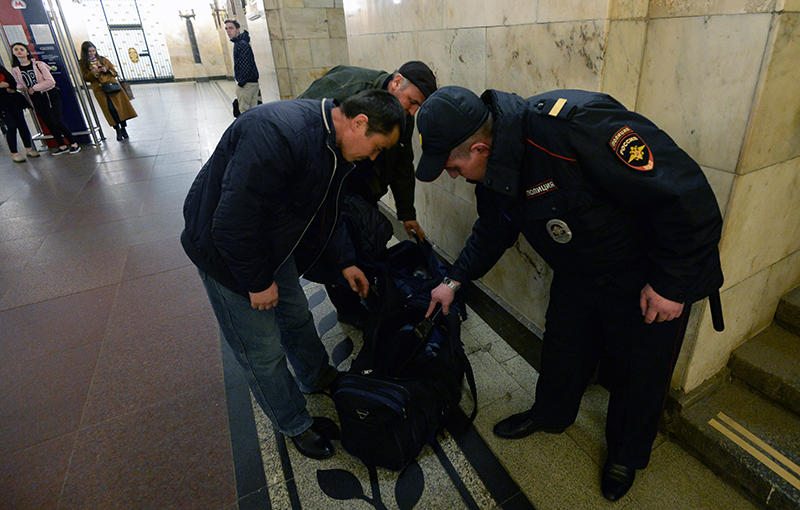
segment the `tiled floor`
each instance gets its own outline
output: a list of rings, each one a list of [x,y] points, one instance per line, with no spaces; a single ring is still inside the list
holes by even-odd
[[[233,82],[136,85],[134,105],[140,116],[129,123],[130,142],[106,141],[98,147],[85,146],[79,154],[13,163],[7,153],[0,158],[0,481],[0,509],[143,509],[186,508],[231,510],[239,507],[237,494],[260,487],[235,465],[231,438],[255,434],[255,425],[229,420],[226,390],[233,384],[224,371],[216,325],[200,281],[177,241],[182,227],[181,206],[189,185],[230,121]],[[464,326],[464,338],[478,379],[481,408],[474,426],[537,509],[625,508],[630,509],[747,509],[756,507],[672,442],[659,437],[650,468],[641,473],[631,493],[617,504],[607,503],[599,494],[598,472],[603,455],[604,390],[595,386],[588,391],[578,423],[560,435],[536,435],[520,441],[500,441],[490,433],[495,421],[530,405],[537,372],[482,320]],[[323,508],[309,502],[304,508]]]

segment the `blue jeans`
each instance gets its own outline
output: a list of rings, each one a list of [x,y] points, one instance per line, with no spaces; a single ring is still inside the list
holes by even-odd
[[[230,345],[238,361],[244,370],[254,397],[276,428],[286,435],[294,436],[307,430],[313,422],[306,408],[306,401],[303,394],[322,389],[333,380],[338,371],[329,364],[327,353],[319,337],[292,257],[275,274],[279,295],[279,305],[269,310],[252,309],[249,299],[224,287],[203,272],[199,271],[220,328],[220,334]],[[296,379],[289,370],[287,358],[294,371]]]

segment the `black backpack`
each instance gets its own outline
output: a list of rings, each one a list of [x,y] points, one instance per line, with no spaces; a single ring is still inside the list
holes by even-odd
[[[435,312],[430,321],[422,321],[430,301],[430,291],[440,283],[446,267],[437,260],[429,244],[418,244],[411,241],[404,241],[389,249],[377,280],[377,288],[369,304],[373,315],[364,333],[364,344],[349,372],[339,378],[333,397],[341,427],[343,448],[369,465],[379,466],[398,471],[414,460],[426,443],[433,444],[438,434],[445,428],[455,430],[470,425],[477,412],[476,389],[471,367],[460,340],[460,323],[466,312],[461,298],[452,304],[448,315]],[[465,419],[459,408],[465,375],[472,394],[474,407],[471,416]]]

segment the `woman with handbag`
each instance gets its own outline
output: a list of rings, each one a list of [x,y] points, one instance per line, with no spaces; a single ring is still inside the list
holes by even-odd
[[[63,122],[62,115],[61,96],[47,64],[38,60],[34,60],[27,45],[15,42],[12,46],[12,73],[17,84],[17,90],[26,92],[39,117],[50,132],[53,138],[59,145],[58,149],[52,153],[53,155],[72,154],[78,153],[81,149],[67,126]]]
[[[81,46],[81,52],[80,67],[85,81],[89,82],[99,105],[107,121],[117,132],[116,140],[121,140],[129,138],[126,128],[128,120],[138,116],[131,103],[126,93],[122,88],[117,80],[118,74],[113,65],[108,59],[97,54],[96,47],[89,41],[84,41]]]
[[[26,161],[25,156],[17,153],[17,130],[29,157],[39,157],[39,153],[34,149],[30,132],[24,116],[24,109],[31,106],[27,98],[16,90],[16,82],[10,71],[0,65],[0,112],[2,112],[2,119],[6,126],[6,137],[13,161],[18,162]]]

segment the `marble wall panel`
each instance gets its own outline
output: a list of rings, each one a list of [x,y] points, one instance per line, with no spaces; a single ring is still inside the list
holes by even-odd
[[[475,206],[446,191],[440,186],[430,183],[418,183],[415,195],[415,206],[417,210],[417,219],[433,242],[450,258],[455,259],[459,254],[471,232],[472,226],[477,218],[477,214]]]
[[[277,68],[276,71],[280,94],[280,99],[290,99],[294,97],[292,93],[292,81],[291,83],[290,73],[288,68]]]
[[[549,300],[549,290],[552,279],[552,270],[538,255],[522,236],[516,244],[508,250],[498,262],[481,281],[494,292],[500,296],[534,325],[542,331],[545,327],[545,314]]]
[[[285,47],[288,66],[293,69],[305,68],[312,67],[312,60],[310,40],[308,39],[287,39]],[[327,39],[319,39],[323,44],[327,43]]]
[[[334,0],[303,0],[303,6],[307,8],[334,8]]]
[[[724,219],[727,211],[734,180],[736,179],[736,175],[729,172],[709,168],[705,167],[701,167],[713,191],[721,212],[723,219]]]
[[[297,8],[305,8],[305,0],[278,0],[278,9]]]
[[[427,0],[423,2],[402,2],[400,5],[401,21],[402,31],[440,30],[444,28],[444,10],[445,0]]]
[[[762,271],[800,249],[800,184],[800,157],[796,159],[738,177],[735,181],[729,206],[720,250],[723,267],[726,279],[725,288],[735,285],[754,274]]]
[[[281,11],[283,18],[283,26],[285,38],[290,39],[329,38],[327,17],[327,13],[326,9],[284,9]]]
[[[691,156],[702,165],[731,172],[735,170],[748,120],[770,24],[770,14],[757,14],[745,16],[717,16],[705,18],[688,18],[651,20],[645,52],[637,110],[652,120],[669,134]]]
[[[348,35],[356,35],[375,34],[397,32],[402,31],[401,10],[401,5],[394,4],[391,0],[348,0],[344,6],[345,18],[347,22]]]
[[[349,60],[348,43],[346,38],[333,39],[319,40],[315,39],[309,40],[310,44],[312,63],[311,67],[322,67],[331,68],[337,65],[349,65]]]
[[[583,22],[554,23],[515,27],[500,27],[487,29],[487,44],[486,75],[487,87],[516,93],[524,97],[554,89],[573,88],[598,90],[604,51],[605,22],[601,21]]]
[[[508,26],[532,24],[537,22],[537,8],[540,3],[545,3],[549,0],[533,0],[521,2],[517,0],[497,0],[489,2],[477,1],[445,0],[444,21],[444,28],[449,29],[475,27]]]
[[[293,68],[289,70],[289,75],[291,82],[292,97],[295,97],[308,88],[313,81],[324,74],[327,69],[325,68],[307,68],[295,69]]]
[[[721,332],[714,331],[708,307],[705,307],[697,329],[697,341],[693,346],[685,345],[679,357],[679,362],[684,368],[679,384],[687,393],[718,372],[726,365],[731,352],[750,336],[757,313],[757,307],[753,305],[764,292],[769,272],[765,270],[721,292],[721,300],[725,323],[725,330]]]
[[[469,89],[479,94],[485,89],[486,81],[486,30],[481,28],[469,29],[447,30],[422,32],[418,34],[419,46],[418,59],[427,63],[435,73],[439,86],[452,85],[458,85]]]
[[[346,25],[344,11],[340,8],[334,8],[330,9],[327,9],[327,15],[329,32],[330,38],[346,38],[347,36]]]
[[[351,65],[359,66],[374,69],[380,69],[391,72],[397,69],[404,63],[411,60],[419,60],[415,34],[409,33],[396,33],[392,34],[381,34],[357,36],[349,36],[348,41]]]
[[[775,34],[766,70],[763,75],[756,100],[738,171],[744,173],[789,159],[800,156],[800,85],[800,66],[798,62],[800,55],[800,13],[784,13],[778,17],[774,30]]]
[[[751,336],[757,332],[769,326],[772,322],[780,300],[787,293],[787,289],[792,290],[800,285],[800,252],[796,252],[779,261],[769,268],[769,273],[763,294],[760,299],[756,317],[751,330]]]
[[[629,109],[635,110],[647,29],[646,21],[609,21],[604,61],[604,67],[602,73],[600,90],[614,97]]]
[[[266,16],[262,16],[257,19],[250,20],[248,24],[248,30],[251,36],[251,45],[256,63],[259,71],[259,85],[263,101],[266,102],[280,99],[281,94],[273,50],[273,42],[270,36],[268,25],[268,20]],[[276,46],[282,46],[280,41],[275,41]]]
[[[270,37],[273,40],[284,39],[283,30],[279,10],[269,10],[265,11]]]
[[[650,5],[650,18],[698,16],[705,16],[727,14],[746,14],[771,12],[775,8],[776,0],[651,0]]]
[[[613,20],[640,19],[644,18],[648,15],[649,9],[649,0],[609,0],[609,18]]]
[[[541,23],[565,21],[590,20],[596,20],[606,18],[609,7],[609,0],[539,0],[538,5],[538,17],[537,21]]]
[[[791,12],[800,12],[800,0],[777,0],[776,11]]]
[[[288,62],[285,47],[285,41],[271,39],[273,54],[274,61],[276,68],[288,68]]]

